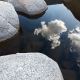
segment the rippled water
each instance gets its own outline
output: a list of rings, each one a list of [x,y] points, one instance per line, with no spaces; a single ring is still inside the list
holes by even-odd
[[[24,14],[19,13],[20,27],[21,25],[20,33],[15,37],[12,39],[5,42],[0,43],[0,55],[14,54],[18,52],[22,53],[23,52],[39,52],[43,53],[47,55],[56,61],[57,61],[64,75],[66,72],[67,71],[65,70],[70,71],[66,73],[68,73],[72,74],[73,72],[77,75],[75,80],[79,80],[78,73],[77,69],[78,71],[77,63],[79,66],[79,62],[80,44],[80,22],[76,19],[75,18],[71,12],[62,4],[58,4],[56,5],[52,5],[48,6],[48,9],[44,14],[40,16],[32,17],[26,16],[28,15],[23,16]],[[66,77],[65,75],[63,76]]]

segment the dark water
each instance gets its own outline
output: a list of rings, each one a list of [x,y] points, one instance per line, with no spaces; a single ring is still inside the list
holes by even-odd
[[[14,54],[18,52],[20,53],[31,52],[40,52],[45,54],[52,58],[53,60],[57,61],[60,67],[63,74],[65,80],[80,80],[79,78],[78,69],[77,63],[79,66],[79,58],[80,54],[79,56],[80,50],[80,30],[79,32],[80,23],[73,15],[63,4],[59,4],[55,5],[52,5],[48,6],[48,10],[42,15],[38,17],[39,16],[34,17],[30,17],[26,15],[24,16],[23,16],[19,13],[20,26],[21,26],[20,32],[17,36],[12,39],[5,42],[0,43],[0,55]],[[44,21],[47,26],[49,22],[56,20],[56,19],[59,20],[63,21],[65,24],[65,28],[66,30],[62,32],[62,27],[60,28],[55,27],[55,24],[54,26],[53,24],[54,28],[51,28],[49,34],[55,34],[61,38],[56,39],[54,36],[53,39],[54,41],[49,41],[46,36],[49,36],[47,32],[45,35],[45,38],[41,33],[38,35],[34,35],[34,32],[36,28],[40,28],[42,29],[41,21],[42,22]],[[54,49],[51,49],[52,45],[51,47],[52,42],[56,45],[56,48],[53,44]],[[61,44],[56,43],[55,41],[56,41],[60,43]],[[73,30],[74,28],[74,32]],[[53,29],[53,33],[52,31]],[[60,35],[59,33],[60,31]]]

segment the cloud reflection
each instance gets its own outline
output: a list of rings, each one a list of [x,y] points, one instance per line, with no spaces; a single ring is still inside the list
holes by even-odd
[[[60,45],[60,41],[59,40],[61,33],[68,31],[67,30],[67,29],[64,22],[60,20],[56,20],[58,19],[55,20],[48,23],[48,27],[43,20],[43,22],[41,22],[42,28],[35,29],[34,34],[38,35],[39,33],[43,34],[41,35],[46,38],[50,41],[52,41],[51,46],[52,46],[51,49],[53,49],[58,46]]]
[[[70,50],[72,51],[70,52],[75,52],[80,53],[80,28],[77,26],[76,28],[70,31],[69,30],[68,37],[69,38],[71,38],[69,39],[73,42],[71,42],[71,46],[72,46]]]

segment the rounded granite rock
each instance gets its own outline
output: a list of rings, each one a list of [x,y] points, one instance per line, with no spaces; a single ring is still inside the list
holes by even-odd
[[[0,42],[8,39],[12,37],[18,32],[19,28],[19,21],[18,16],[12,4],[11,4],[7,2],[0,1]]]
[[[63,78],[59,67],[57,63],[56,62],[45,55],[40,53],[19,53],[15,54],[3,56],[0,57],[0,80],[63,80]]]
[[[10,3],[14,6],[16,11],[24,12],[25,13],[29,15],[34,15],[39,14],[45,11],[46,11],[47,7],[47,5],[45,1],[43,0],[4,0],[2,1],[6,1]]]

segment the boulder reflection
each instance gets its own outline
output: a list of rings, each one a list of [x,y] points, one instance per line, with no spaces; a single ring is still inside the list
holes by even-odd
[[[76,27],[76,28],[70,31],[69,30],[68,37],[69,38],[71,38],[69,39],[73,42],[71,42],[71,46],[72,46],[70,50],[72,51],[70,52],[75,52],[80,53],[80,28],[78,27]]]
[[[37,19],[41,17],[45,14],[46,11],[42,12],[41,14],[33,15],[33,16],[26,14],[22,12],[17,11],[18,14],[26,17],[26,18],[33,19]]]
[[[48,4],[47,5],[57,4],[61,4],[61,1],[59,0],[46,0],[44,1]]]

